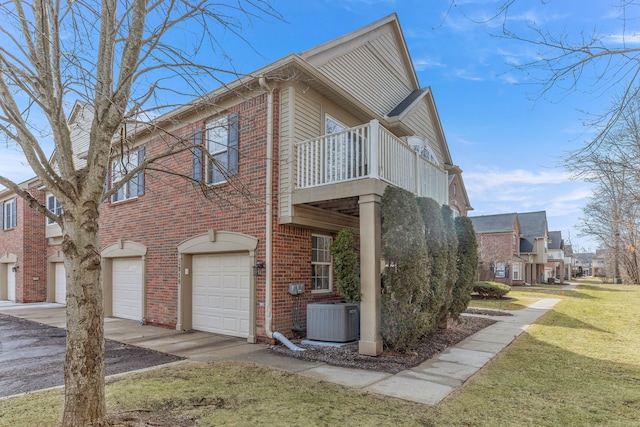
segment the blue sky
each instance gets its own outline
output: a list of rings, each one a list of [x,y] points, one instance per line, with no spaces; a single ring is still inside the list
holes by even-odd
[[[504,0],[456,0],[453,8],[450,0],[273,0],[273,5],[283,16],[283,22],[274,18],[257,19],[243,28],[242,36],[251,44],[251,48],[226,34],[221,41],[238,72],[249,73],[290,53],[298,53],[375,21],[394,12],[398,15],[421,86],[431,86],[454,162],[464,170],[463,176],[474,210],[471,215],[546,210],[551,230],[562,230],[565,241],[570,236],[574,246],[595,251],[596,245],[587,238],[579,238],[574,226],[591,191],[588,184],[570,181],[560,165],[561,159],[570,150],[580,147],[590,135],[582,123],[586,117],[580,110],[598,113],[610,102],[608,93],[589,93],[590,81],[584,80],[578,91],[553,90],[543,97],[539,97],[539,86],[534,84],[536,78],[545,76],[541,73],[530,75],[515,70],[513,66],[533,60],[539,52],[533,45],[491,36],[499,30],[497,20],[486,24],[475,23],[493,15]],[[609,2],[597,0],[518,0],[508,22],[511,28],[524,30],[532,22],[554,33],[565,32],[572,37],[596,29],[612,36],[619,32],[622,24],[615,9],[610,8]],[[24,165],[16,149],[0,147],[1,173],[19,182],[33,175]]]

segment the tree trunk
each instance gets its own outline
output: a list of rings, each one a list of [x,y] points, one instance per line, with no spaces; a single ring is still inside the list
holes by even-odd
[[[106,409],[104,389],[105,363],[105,351],[103,321],[104,314],[101,281],[101,260],[99,247],[98,220],[99,212],[94,202],[76,203],[77,212],[64,212],[63,217],[63,241],[62,246],[65,256],[65,266],[67,274],[67,330],[65,368],[65,401],[62,425],[66,427],[77,426],[98,426],[103,425]]]

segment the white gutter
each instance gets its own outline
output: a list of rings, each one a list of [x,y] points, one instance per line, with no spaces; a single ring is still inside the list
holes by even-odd
[[[267,134],[266,139],[266,189],[265,193],[266,199],[265,209],[266,223],[265,222],[266,231],[265,276],[265,330],[268,337],[273,339],[272,324],[272,314],[273,310],[272,303],[272,291],[273,285],[272,276],[272,240],[273,242],[272,227],[273,210],[272,201],[273,171],[273,89],[268,84],[265,77],[259,77],[259,85],[267,92],[267,126],[266,130]]]

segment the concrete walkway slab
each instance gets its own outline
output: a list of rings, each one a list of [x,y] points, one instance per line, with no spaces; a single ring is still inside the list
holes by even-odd
[[[457,364],[472,366],[479,368],[483,366],[496,355],[493,353],[484,352],[473,350],[469,350],[456,347],[451,347],[438,356],[438,360],[459,363]]]
[[[436,405],[453,391],[456,387],[449,386],[437,383],[417,379],[413,376],[401,372],[391,377],[385,379],[365,388],[368,391],[409,401],[431,405]]]
[[[327,365],[323,365],[301,372],[303,375],[322,380],[346,386],[357,388],[366,387],[391,376],[391,374],[380,372],[347,368]]]
[[[476,372],[478,369],[476,366],[464,365],[457,363],[436,359],[434,360],[429,360],[410,370],[412,371],[420,373],[424,375],[435,375],[439,377],[451,378],[460,381],[458,382],[463,382]]]

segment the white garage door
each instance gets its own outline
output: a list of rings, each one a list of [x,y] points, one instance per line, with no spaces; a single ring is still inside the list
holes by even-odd
[[[7,264],[7,296],[8,300],[12,301],[16,301],[16,292],[15,273],[13,270],[16,264]]]
[[[66,304],[66,273],[64,263],[55,263],[55,294],[54,301],[57,303]]]
[[[192,295],[193,329],[215,333],[240,337],[247,337],[249,333],[250,305],[250,280],[251,268],[249,255],[239,254],[225,254],[223,255],[201,255],[193,256],[193,291]]]
[[[112,280],[112,311],[113,317],[135,320],[142,320],[142,260],[138,258],[122,258],[120,259],[113,259],[112,264],[113,275]]]

